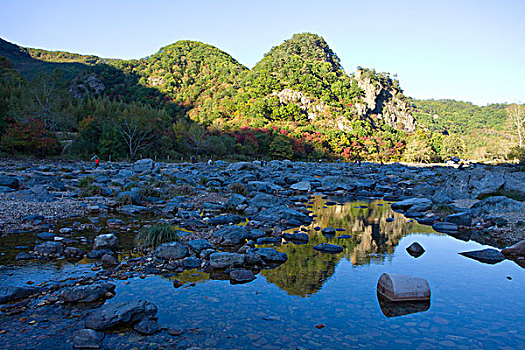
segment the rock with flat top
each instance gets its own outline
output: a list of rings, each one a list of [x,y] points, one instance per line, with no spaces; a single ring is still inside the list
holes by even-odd
[[[422,278],[406,275],[387,273],[383,273],[378,280],[377,288],[377,292],[388,300],[395,301],[419,301],[430,300],[431,290],[428,281]]]
[[[459,254],[478,261],[489,264],[495,264],[505,260],[505,256],[499,251],[495,249],[486,249],[466,252],[460,252]]]

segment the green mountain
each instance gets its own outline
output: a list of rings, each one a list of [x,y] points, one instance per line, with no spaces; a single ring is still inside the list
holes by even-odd
[[[68,123],[53,123],[55,130],[76,132],[84,150],[109,154],[116,146],[124,156],[126,147],[124,137],[117,146],[110,138],[117,138],[115,120],[121,120],[133,110],[144,119],[150,113],[156,114],[156,141],[163,140],[162,145],[147,142],[139,147],[146,153],[153,152],[166,155],[209,154],[219,156],[233,155],[240,157],[276,157],[280,158],[341,157],[347,159],[400,160],[409,141],[406,133],[413,133],[419,125],[431,132],[463,133],[468,130],[502,126],[505,106],[480,107],[453,101],[417,101],[405,96],[397,79],[387,74],[359,67],[355,73],[347,74],[340,65],[340,60],[322,37],[309,33],[297,34],[272,49],[250,70],[226,53],[213,46],[193,41],[180,41],[162,48],[153,55],[137,60],[104,59],[97,56],[23,48],[0,39],[0,67],[4,83],[0,90],[5,105],[0,107],[0,135],[17,123],[37,114],[38,106],[29,92],[40,86],[45,86],[45,80],[54,80],[55,95],[54,113]],[[440,151],[439,139],[415,135],[427,143],[437,158]],[[23,105],[33,105],[31,111]]]

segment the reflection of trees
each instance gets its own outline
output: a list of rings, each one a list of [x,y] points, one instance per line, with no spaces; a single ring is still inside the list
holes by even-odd
[[[316,197],[312,207],[317,216],[315,222],[309,227],[310,243],[303,245],[295,245],[291,243],[276,248],[280,251],[288,254],[288,261],[275,270],[262,271],[268,281],[275,284],[290,294],[301,296],[308,296],[317,292],[325,281],[335,272],[335,267],[343,256],[354,265],[359,265],[382,262],[386,259],[390,259],[401,238],[414,231],[421,232],[433,232],[430,227],[407,222],[403,215],[393,212],[388,205],[380,206],[364,202],[356,202],[323,208],[324,202],[320,197]],[[343,246],[343,253],[335,255],[316,252],[311,247],[323,242]],[[316,226],[323,227],[345,228],[347,232],[338,232],[335,237],[326,237],[320,232],[312,230]],[[336,237],[345,234],[351,234],[352,238],[340,239]],[[394,222],[386,222],[387,218],[394,218]]]

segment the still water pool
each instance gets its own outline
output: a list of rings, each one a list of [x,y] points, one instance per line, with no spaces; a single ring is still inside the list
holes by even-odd
[[[458,252],[487,248],[473,241],[466,242],[435,232],[429,227],[418,224],[391,210],[387,202],[357,202],[328,206],[320,196],[311,201],[311,209],[316,216],[315,222],[306,229],[310,237],[310,243],[299,245],[285,242],[275,248],[288,254],[288,261],[275,269],[263,270],[254,281],[246,284],[232,284],[228,281],[211,279],[207,273],[189,270],[177,278],[187,283],[177,290],[170,279],[159,276],[117,281],[116,296],[107,303],[144,299],[157,304],[160,325],[183,331],[183,336],[173,340],[173,346],[228,349],[236,348],[259,349],[345,349],[353,348],[387,349],[525,349],[525,274],[523,269],[509,260],[491,266],[462,256]],[[377,281],[384,271],[427,278],[431,288],[431,302],[426,304],[396,304],[380,302],[376,294]],[[340,244],[345,250],[339,254],[325,254],[314,251],[312,247],[322,242]],[[36,274],[34,265],[19,266],[9,274],[11,279],[24,280]],[[418,258],[410,257],[405,248],[417,240],[427,251]],[[161,348],[170,347],[170,337],[164,333],[150,338]],[[339,229],[334,236],[325,236],[314,228],[330,226]],[[61,271],[71,273],[73,267],[50,268],[58,280]],[[108,336],[104,343],[110,347],[115,338]],[[134,334],[128,344],[133,347],[133,341]]]

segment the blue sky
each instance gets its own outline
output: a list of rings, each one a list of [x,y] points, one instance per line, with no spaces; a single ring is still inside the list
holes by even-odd
[[[338,54],[346,71],[351,74],[358,65],[397,74],[407,95],[417,98],[451,98],[483,105],[487,103],[525,101],[525,0],[433,0],[379,0],[303,1],[197,0],[189,1],[147,0],[73,0],[2,0],[0,16],[0,37],[23,46],[66,51],[116,58],[139,58],[155,53],[162,46],[181,40],[196,40],[213,45],[227,52],[244,65],[251,67],[270,49],[299,32],[311,32],[323,36],[334,52]]]

